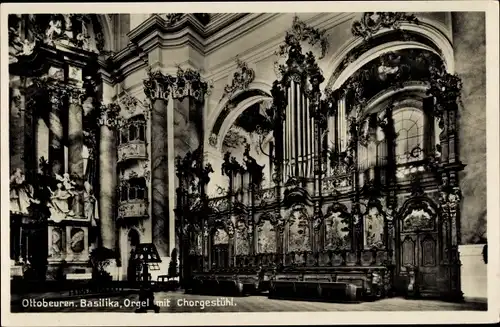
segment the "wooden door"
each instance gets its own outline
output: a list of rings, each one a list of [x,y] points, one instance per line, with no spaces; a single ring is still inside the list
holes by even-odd
[[[212,267],[217,268],[225,268],[229,267],[229,261],[228,244],[217,244],[213,246],[212,259]]]
[[[396,247],[399,251],[398,260],[398,267],[399,283],[404,292],[410,295],[423,296],[438,296],[440,293],[441,274],[440,263],[441,244],[442,242],[439,230],[439,218],[434,209],[427,204],[418,202],[410,207],[404,212],[399,221],[399,232],[398,239],[400,245]],[[414,284],[409,288],[409,284]]]

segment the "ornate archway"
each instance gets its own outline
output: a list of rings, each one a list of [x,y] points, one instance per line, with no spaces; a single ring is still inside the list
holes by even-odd
[[[404,16],[393,20],[393,25],[374,27],[369,36],[362,37],[359,33],[354,33],[353,37],[344,43],[333,56],[324,72],[327,77],[326,88],[334,90],[338,88],[353,74],[367,62],[386,53],[403,49],[425,49],[432,51],[441,56],[448,72],[454,74],[454,61],[453,48],[451,42],[445,34],[424,19],[419,19],[418,23],[414,21],[407,21]],[[403,14],[401,13],[376,13],[382,16],[388,14]],[[365,13],[365,15],[375,13]]]

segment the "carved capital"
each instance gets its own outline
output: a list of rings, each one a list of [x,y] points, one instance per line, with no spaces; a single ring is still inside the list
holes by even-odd
[[[120,106],[114,103],[112,103],[107,105],[102,105],[100,109],[100,115],[98,120],[98,124],[101,126],[107,126],[113,128],[114,128],[118,127],[120,119],[119,118]]]
[[[172,97],[175,99],[181,99],[185,97],[189,97],[193,98],[196,102],[202,102],[209,91],[209,85],[202,78],[199,72],[191,69],[182,70],[179,66],[177,73],[175,81],[172,85]]]
[[[143,81],[145,95],[152,101],[159,100],[168,100],[172,84],[175,82],[175,78],[169,75],[165,75],[159,71],[152,72],[150,70],[148,73],[148,78]]]
[[[53,109],[61,109],[62,105],[63,105],[66,98],[69,93],[69,90],[64,86],[57,84],[53,84],[51,85],[47,85],[46,87],[49,94],[49,99]]]
[[[69,100],[71,104],[82,105],[83,101],[84,101],[86,96],[86,92],[84,90],[75,88],[73,88],[68,91],[69,96]]]

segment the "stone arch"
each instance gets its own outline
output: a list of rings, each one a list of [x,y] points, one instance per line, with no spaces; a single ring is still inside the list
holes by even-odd
[[[263,100],[271,99],[270,91],[272,86],[266,82],[260,81],[255,81],[250,84],[247,90],[239,91],[229,98],[223,98],[220,102],[214,109],[208,120],[208,129],[207,138],[214,134],[217,136],[217,142],[215,148],[221,151],[223,139],[230,127],[239,116],[250,106]]]
[[[406,94],[415,94],[419,95],[419,100],[421,100],[425,95],[428,88],[425,84],[420,82],[414,81],[406,84],[403,88],[393,89],[386,89],[376,95],[367,103],[365,111],[366,115],[374,111],[377,107],[386,102],[392,98],[405,95]],[[420,103],[419,108],[422,109],[422,105]]]
[[[382,42],[365,51],[351,63],[344,67],[340,67],[343,61],[347,59],[363,44],[364,40],[359,37],[350,39],[332,56],[325,73],[327,80],[326,88],[335,90],[339,88],[344,82],[365,64],[371,60],[385,53],[403,49],[407,49],[411,48],[428,50],[437,54],[442,58],[449,73],[454,73],[454,59],[452,43],[443,32],[424,19],[418,25],[410,23],[402,23],[399,30],[382,30],[375,34],[374,37],[383,37],[393,35],[401,31],[417,37],[422,41],[413,41],[401,40],[386,42]]]
[[[238,104],[228,115],[224,121],[219,132],[217,141],[216,148],[219,152],[222,152],[224,138],[230,128],[236,120],[245,110],[251,106],[264,100],[269,99],[267,96],[257,95],[259,96],[254,96],[243,101]]]
[[[135,261],[134,263],[132,252],[139,243],[140,245],[141,234],[136,228],[132,227],[127,231],[126,236],[125,250],[124,257],[125,261],[123,263],[127,278],[127,280],[131,281],[135,281],[137,277],[137,266]]]
[[[113,36],[112,23],[111,16],[108,14],[97,14],[96,16],[95,14],[95,19],[99,25],[95,27],[99,27],[103,36],[104,43],[103,44],[103,50],[106,51],[114,51]],[[94,31],[97,35],[97,31],[94,30]]]
[[[140,243],[141,233],[135,228],[130,228],[127,234],[127,242],[131,243],[130,244],[130,245],[135,246],[139,244]]]

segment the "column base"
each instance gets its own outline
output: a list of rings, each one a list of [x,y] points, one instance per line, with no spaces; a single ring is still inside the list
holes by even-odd
[[[111,277],[112,280],[115,281],[120,280],[120,268],[117,263],[117,260],[115,259],[109,259],[109,266],[108,264],[105,268],[105,271],[109,273]]]
[[[487,299],[488,295],[487,286],[487,265],[484,261],[482,252],[485,244],[472,244],[470,245],[459,245],[459,252],[461,265],[460,270],[460,283],[464,298],[478,298]]]

